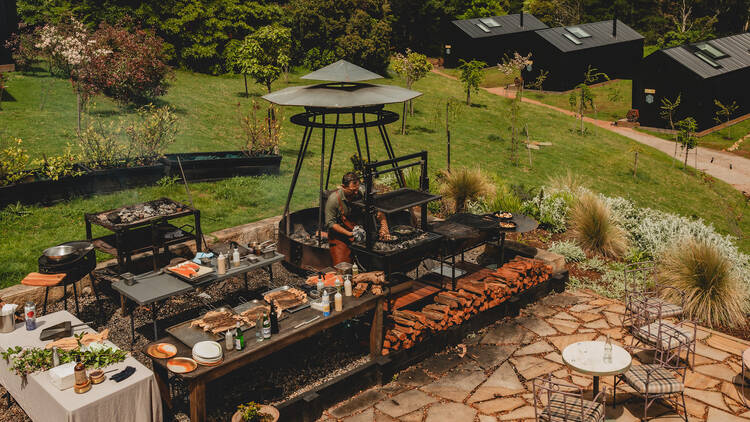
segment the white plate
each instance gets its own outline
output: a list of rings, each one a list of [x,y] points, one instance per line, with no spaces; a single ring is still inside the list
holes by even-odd
[[[223,354],[222,346],[218,343],[214,341],[203,341],[195,344],[192,350],[193,355],[199,358],[204,361],[216,360],[221,358]]]

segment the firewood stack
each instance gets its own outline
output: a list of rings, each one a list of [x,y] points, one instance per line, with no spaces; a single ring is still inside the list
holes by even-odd
[[[539,260],[517,256],[497,270],[483,269],[459,279],[456,285],[457,291],[441,291],[434,296],[435,303],[424,306],[421,311],[395,310],[389,315],[394,327],[386,331],[381,354],[386,355],[393,351],[410,348],[425,337],[429,331],[440,331],[462,323],[477,313],[499,305],[510,297],[545,281],[552,275],[552,267]]]

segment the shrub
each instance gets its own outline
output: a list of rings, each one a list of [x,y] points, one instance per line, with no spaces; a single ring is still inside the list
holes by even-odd
[[[545,187],[553,191],[567,191],[575,194],[582,191],[587,185],[585,178],[574,173],[568,168],[564,174],[557,174],[553,176],[549,176]]]
[[[745,315],[747,294],[746,289],[742,287],[730,261],[715,244],[690,238],[674,243],[660,259],[658,269],[658,279],[686,294],[685,312],[687,316],[711,327],[720,326],[734,327],[746,324]],[[667,290],[667,299],[678,300],[676,292]]]
[[[517,212],[521,210],[522,202],[512,189],[508,185],[501,183],[497,186],[495,195],[490,200],[485,202],[483,212],[488,213],[498,211]]]
[[[111,168],[123,165],[128,160],[127,149],[120,140],[121,127],[113,122],[106,125],[100,123],[96,124],[90,122],[87,126],[77,133],[77,143],[80,150],[80,155],[84,163],[88,166],[95,169]]]
[[[586,259],[586,256],[583,250],[574,242],[567,240],[562,241],[558,241],[551,243],[548,249],[551,252],[559,254],[564,257],[566,262],[580,262]]]
[[[479,168],[473,169],[462,168],[447,172],[443,172],[441,177],[442,183],[440,187],[440,191],[444,197],[454,205],[454,209],[456,213],[463,212],[466,208],[467,201],[475,201],[486,198],[494,193],[494,186],[486,175]]]
[[[175,141],[175,137],[177,130],[177,117],[170,106],[156,107],[150,104],[139,109],[138,113],[139,117],[139,121],[128,125],[125,129],[130,141],[129,146],[130,153],[128,154],[141,164],[149,164],[157,160],[166,152],[167,147]]]
[[[557,233],[565,231],[567,227],[570,207],[574,200],[572,193],[560,191],[549,194],[543,188],[534,199],[523,202],[521,209],[521,213],[531,216],[538,220],[541,227],[553,232]]]
[[[32,164],[39,169],[38,174],[46,179],[57,180],[61,177],[72,176],[78,176],[83,174],[75,168],[75,164],[79,157],[71,152],[71,147],[69,144],[68,146],[62,155],[56,156],[45,157],[42,159],[33,160]]]
[[[571,231],[573,236],[583,248],[593,253],[601,254],[606,257],[619,257],[627,250],[627,240],[626,233],[617,224],[605,202],[593,193],[584,193],[578,199],[571,213]]]
[[[18,138],[7,141],[3,141],[0,145],[0,186],[13,184],[21,180],[28,175],[26,168],[29,163],[29,156],[26,149],[22,147],[22,140]]]
[[[584,270],[589,271],[595,271],[604,274],[608,269],[609,271],[609,266],[606,261],[597,256],[594,256],[583,261],[579,263],[579,267]]]
[[[240,134],[238,138],[240,142],[240,148],[245,155],[252,156],[264,154],[277,154],[279,149],[282,134],[280,121],[281,117],[278,108],[272,105],[269,106],[265,113],[265,117],[259,119],[258,112],[262,107],[254,100],[250,107],[249,113],[243,112],[241,103],[237,104]]]

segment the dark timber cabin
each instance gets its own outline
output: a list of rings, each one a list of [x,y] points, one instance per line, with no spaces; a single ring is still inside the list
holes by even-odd
[[[11,34],[17,31],[18,23],[16,8],[16,0],[0,0],[0,65],[11,64],[12,60],[10,49],[5,46],[7,40],[10,38]]]
[[[712,40],[659,50],[644,58],[632,86],[632,108],[639,110],[639,122],[644,126],[669,128],[669,123],[659,117],[662,98],[674,101],[681,93],[681,101],[676,113],[675,121],[688,117],[694,117],[698,123],[699,131],[715,126],[714,116],[718,108],[714,103],[715,98],[726,105],[735,101],[740,107],[733,118],[750,113],[750,33],[743,33]]]
[[[506,55],[510,57],[515,52],[526,55],[530,49],[530,43],[534,35],[533,31],[548,27],[532,15],[523,13],[500,16],[453,21],[444,48],[445,67],[457,67],[460,63],[459,58],[468,61],[474,59],[486,62],[488,66],[493,66],[501,62]]]
[[[612,79],[632,79],[642,58],[644,39],[639,33],[617,19],[583,24],[573,26],[549,28],[536,31],[531,50],[533,64],[521,73],[526,84],[536,81],[541,69],[550,73],[542,86],[543,91],[565,91],[570,90],[583,81],[584,75],[589,66],[607,74]]]

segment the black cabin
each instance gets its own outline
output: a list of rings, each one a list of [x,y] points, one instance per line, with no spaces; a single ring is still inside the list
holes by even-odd
[[[572,89],[582,81],[589,66],[607,74],[612,79],[632,79],[643,54],[644,38],[639,33],[617,19],[565,27],[548,28],[536,31],[531,50],[533,64],[521,73],[525,83],[533,82],[538,77],[541,69],[550,73],[542,86],[543,91],[566,91]]]
[[[5,45],[11,34],[17,31],[18,22],[16,8],[16,0],[0,0],[0,65],[13,63],[10,50]]]
[[[460,63],[459,58],[468,61],[474,59],[486,62],[490,67],[502,62],[506,55],[510,57],[515,52],[526,55],[530,50],[530,43],[534,35],[533,31],[548,27],[532,15],[522,13],[500,16],[452,21],[451,29],[444,50],[444,66],[449,67],[457,67]]]
[[[689,116],[696,119],[700,131],[718,124],[714,121],[715,113],[718,109],[713,102],[716,98],[725,105],[735,101],[740,106],[734,118],[750,113],[750,90],[747,85],[750,80],[750,33],[743,33],[712,40],[659,50],[644,58],[632,86],[632,108],[639,110],[639,121],[643,126],[669,128],[669,123],[660,118],[661,100],[665,98],[674,101],[677,96],[681,94],[681,101],[676,113],[676,121]]]

